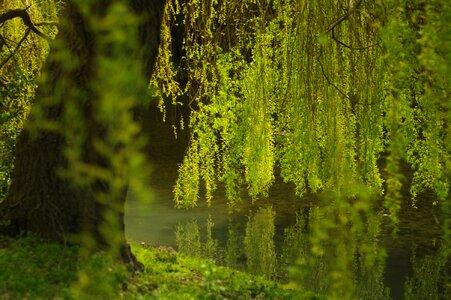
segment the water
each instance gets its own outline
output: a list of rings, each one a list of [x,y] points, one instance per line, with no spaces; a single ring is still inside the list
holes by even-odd
[[[170,246],[186,254],[210,257],[222,264],[283,281],[291,279],[303,286],[328,295],[332,298],[348,299],[354,297],[365,299],[448,299],[450,288],[445,286],[449,265],[445,250],[441,245],[440,212],[438,208],[430,205],[430,195],[424,195],[417,205],[417,210],[411,207],[407,199],[404,203],[400,214],[399,233],[395,239],[392,235],[387,216],[377,209],[369,209],[362,213],[364,221],[360,227],[353,225],[346,205],[324,205],[331,200],[318,197],[299,198],[294,195],[292,186],[278,181],[273,186],[267,199],[258,200],[254,205],[250,198],[244,198],[237,211],[230,213],[225,200],[224,191],[218,190],[210,208],[201,199],[197,208],[186,210],[173,208],[172,191],[177,175],[177,164],[182,160],[186,137],[182,134],[176,142],[171,137],[171,128],[157,121],[155,115],[147,123],[154,142],[148,149],[154,172],[148,183],[153,189],[152,201],[146,203],[138,202],[130,194],[127,202],[125,219],[127,236],[132,240],[158,246]],[[334,237],[333,242],[325,240],[316,245],[310,241],[310,233],[327,224],[331,226],[326,233]],[[288,276],[287,266],[291,266],[297,259],[299,264],[292,275]],[[318,253],[310,250],[316,246]],[[348,216],[345,220],[337,216]]]

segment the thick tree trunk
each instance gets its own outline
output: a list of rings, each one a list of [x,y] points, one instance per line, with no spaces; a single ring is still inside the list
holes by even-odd
[[[41,129],[35,131],[31,126],[24,129],[17,143],[14,175],[8,196],[0,205],[0,233],[17,234],[21,232],[33,232],[43,237],[62,242],[78,243],[81,236],[87,233],[91,238],[92,248],[108,248],[120,246],[122,259],[133,263],[133,257],[129,251],[125,240],[124,231],[123,212],[126,190],[111,197],[108,202],[99,202],[95,195],[101,192],[107,194],[110,190],[108,183],[100,180],[88,185],[77,185],[66,177],[59,176],[59,171],[67,167],[67,161],[64,151],[71,139],[58,131]],[[44,70],[46,76],[38,90],[31,114],[31,118],[42,112],[48,120],[58,123],[68,103],[75,103],[83,113],[83,120],[86,131],[86,138],[83,143],[82,155],[84,163],[95,166],[108,167],[108,162],[96,149],[94,145],[96,139],[101,139],[104,132],[103,125],[94,119],[94,107],[99,95],[92,87],[96,81],[101,81],[96,69],[100,57],[109,55],[107,47],[100,47],[97,42],[98,34],[93,27],[94,21],[104,16],[113,1],[101,0],[91,6],[89,20],[86,13],[81,11],[75,1],[67,1],[61,15],[62,25]],[[139,18],[138,41],[129,41],[134,47],[132,53],[124,53],[127,68],[132,60],[139,65],[143,82],[147,82],[152,72],[158,49],[160,27],[165,1],[157,0],[128,0],[128,6]],[[106,215],[115,213],[117,220],[117,226],[111,225]],[[76,61],[76,67],[67,66]],[[114,245],[110,235],[115,234]],[[65,54],[67,59],[61,59]]]

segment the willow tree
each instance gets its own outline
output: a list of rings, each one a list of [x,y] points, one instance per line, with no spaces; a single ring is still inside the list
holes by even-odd
[[[137,152],[139,142],[136,138],[139,128],[133,120],[132,111],[138,100],[146,95],[147,82],[152,74],[158,50],[160,26],[166,1],[65,1],[60,11],[58,32],[44,66],[42,80],[36,93],[29,120],[17,141],[14,173],[8,196],[0,205],[3,232],[14,234],[24,231],[62,242],[82,243],[89,248],[108,248],[120,249],[120,255],[126,262],[133,259],[126,245],[124,233],[123,214],[124,204],[129,175],[140,162],[140,157]],[[22,11],[29,16],[29,10]]]
[[[433,194],[431,205],[441,205],[444,217],[445,245],[449,245],[449,219],[451,211],[449,198],[450,162],[450,46],[449,42],[451,9],[448,1],[388,1],[360,0],[316,1],[298,0],[194,1],[168,1],[176,20],[183,22],[184,38],[184,53],[180,69],[175,68],[168,56],[160,57],[153,81],[162,92],[175,98],[182,93],[188,93],[192,110],[189,122],[191,138],[174,190],[176,206],[189,207],[197,205],[202,189],[209,204],[219,183],[225,187],[230,207],[236,205],[244,188],[255,201],[268,193],[277,172],[286,181],[294,184],[297,194],[321,193],[328,207],[323,211],[314,211],[309,219],[312,238],[310,253],[318,259],[330,254],[330,272],[325,290],[331,299],[352,299],[362,297],[362,287],[356,286],[353,271],[358,256],[359,271],[366,275],[377,269],[377,276],[369,276],[368,285],[378,290],[371,297],[382,297],[388,293],[381,284],[383,261],[377,240],[380,221],[373,212],[390,216],[395,230],[402,201],[410,193],[413,206],[421,192]],[[316,269],[311,260],[299,265],[298,270]],[[165,30],[162,47],[170,45],[170,30]],[[357,237],[368,237],[369,243],[361,248]],[[186,83],[177,86],[176,78],[186,78]],[[164,27],[174,24],[168,16]]]
[[[383,203],[395,222],[401,199],[402,171],[399,164],[407,162],[414,171],[411,193],[415,197],[421,190],[432,189],[445,212],[449,214],[449,120],[449,19],[450,5],[445,1],[346,1],[266,0],[224,1],[169,0],[161,31],[162,41],[152,82],[162,97],[171,96],[175,102],[185,92],[191,100],[185,104],[193,109],[189,122],[191,141],[175,189],[175,201],[178,206],[196,206],[202,184],[209,202],[218,183],[225,185],[230,205],[234,206],[240,198],[241,187],[245,186],[254,199],[267,194],[278,168],[284,181],[293,182],[298,194],[332,191],[336,212],[352,211],[356,218],[371,208],[379,197],[355,197],[360,194],[382,195]],[[113,243],[105,224],[116,224],[122,229],[121,213],[127,176],[133,163],[126,157],[134,157],[136,126],[123,126],[132,122],[130,112],[134,96],[144,89],[135,79],[151,73],[155,59],[162,5],[162,1],[105,1],[89,4],[84,1],[68,1],[62,11],[60,32],[48,59],[42,88],[38,92],[32,117],[45,121],[34,131],[30,125],[22,134],[17,147],[15,178],[1,212],[10,229],[34,231],[58,239],[84,230],[95,235],[94,241],[100,244]],[[171,25],[184,32],[182,57],[174,63]],[[123,235],[118,235],[119,243],[123,244]]]
[[[238,201],[241,187],[245,186],[254,199],[266,194],[274,179],[274,169],[279,168],[283,180],[294,183],[298,194],[332,191],[351,199],[356,193],[356,187],[364,187],[371,195],[383,195],[383,203],[395,221],[400,202],[403,172],[399,164],[406,162],[413,170],[413,181],[409,186],[414,200],[420,191],[431,189],[436,196],[436,204],[446,204],[449,194],[449,68],[449,43],[447,39],[450,7],[447,1],[392,1],[385,3],[370,0],[350,1],[321,1],[287,0],[249,1],[168,1],[174,16],[182,15],[184,34],[184,55],[179,72],[171,63],[170,56],[159,57],[157,71],[153,79],[162,92],[175,97],[184,92],[191,96],[190,106],[194,108],[190,118],[191,140],[175,189],[175,201],[178,206],[196,206],[201,186],[205,187],[207,202],[211,199],[218,182],[225,185],[229,201],[232,206]],[[163,30],[163,47],[170,45],[170,35]],[[175,78],[187,78],[185,85],[177,85]],[[168,16],[165,27],[174,24]]]
[[[277,171],[284,181],[293,183],[298,195],[321,192],[328,203],[327,213],[311,218],[312,254],[321,257],[327,252],[334,257],[329,289],[331,298],[355,298],[359,292],[352,274],[345,273],[353,268],[355,257],[364,257],[361,273],[383,266],[377,247],[377,232],[367,226],[377,223],[372,216],[375,210],[390,217],[395,229],[403,197],[408,197],[409,189],[413,206],[421,192],[433,193],[431,205],[441,205],[444,217],[445,244],[449,245],[449,217],[451,212],[449,198],[450,162],[450,49],[449,40],[451,11],[449,1],[360,1],[249,0],[245,1],[168,1],[176,20],[182,20],[184,32],[184,53],[180,69],[175,68],[168,56],[160,57],[153,81],[162,92],[175,98],[181,93],[187,93],[191,100],[189,104],[193,109],[189,122],[191,138],[174,190],[176,206],[189,207],[197,205],[202,189],[209,204],[218,184],[224,185],[230,206],[235,207],[244,188],[254,200],[267,194]],[[349,234],[375,237],[372,246],[361,248],[356,239],[345,237]],[[162,47],[170,45],[170,30],[165,31]],[[184,85],[177,85],[176,78],[186,78]],[[174,24],[168,17],[164,27]],[[377,295],[387,294],[382,288]],[[337,247],[326,248],[331,243]],[[380,280],[373,285],[380,287]]]

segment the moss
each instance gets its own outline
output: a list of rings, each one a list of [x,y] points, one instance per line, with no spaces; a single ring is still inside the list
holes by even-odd
[[[315,295],[295,290],[285,289],[278,283],[231,269],[216,266],[212,261],[180,255],[170,248],[154,248],[135,245],[132,248],[138,258],[144,265],[144,271],[133,275],[128,272],[126,266],[116,263],[106,253],[99,253],[88,258],[81,258],[76,248],[49,243],[34,237],[24,237],[14,240],[0,236],[0,290],[0,299],[164,299],[315,299]]]

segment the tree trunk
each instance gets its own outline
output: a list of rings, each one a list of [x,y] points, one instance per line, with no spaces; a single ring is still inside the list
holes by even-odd
[[[99,58],[110,55],[110,48],[98,46],[99,33],[93,24],[104,16],[114,1],[99,0],[89,8],[89,15],[78,6],[76,1],[67,1],[61,13],[61,26],[44,68],[44,79],[38,90],[29,121],[32,125],[23,130],[17,142],[14,175],[8,196],[0,205],[0,232],[14,235],[23,232],[32,232],[42,237],[61,242],[79,243],[84,233],[91,237],[91,249],[107,249],[119,246],[121,258],[128,262],[134,262],[125,240],[123,214],[126,190],[110,197],[107,202],[99,202],[96,196],[99,192],[107,194],[112,190],[107,181],[98,180],[87,185],[78,185],[67,177],[59,176],[60,170],[68,168],[68,161],[63,152],[71,141],[69,137],[57,130],[33,128],[33,118],[43,114],[45,118],[58,124],[62,119],[62,114],[69,104],[75,104],[82,113],[83,127],[86,131],[81,154],[84,163],[92,166],[109,167],[107,159],[94,147],[95,139],[101,139],[104,132],[104,125],[96,121],[94,108],[99,97],[98,92],[93,89],[93,83],[103,81],[96,69],[99,63]],[[130,10],[139,17],[138,34],[130,37],[136,36],[139,41],[129,41],[133,47],[131,53],[124,53],[124,68],[129,68],[130,60],[139,65],[140,75],[144,85],[151,75],[158,50],[160,27],[165,1],[157,0],[126,0]],[[111,223],[111,212],[116,216],[117,226]],[[63,127],[76,126],[66,122]],[[76,67],[67,66],[76,61]],[[111,24],[111,26],[120,26],[123,24]],[[114,243],[110,237],[114,235]]]

